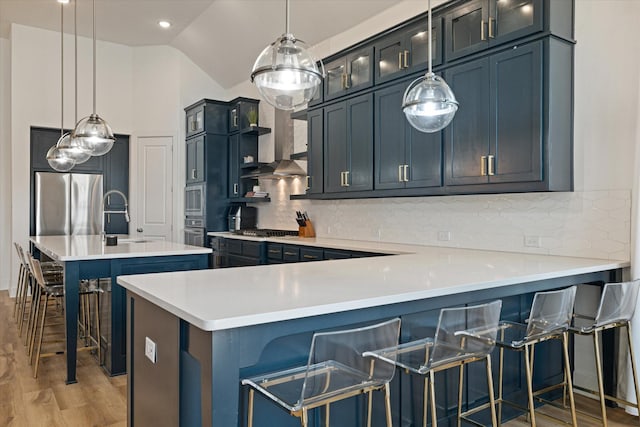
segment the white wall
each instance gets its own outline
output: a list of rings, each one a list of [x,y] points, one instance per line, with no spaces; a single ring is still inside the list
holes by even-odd
[[[135,229],[137,136],[171,136],[174,141],[174,240],[182,241],[182,225],[184,173],[184,107],[202,98],[227,99],[226,91],[175,48],[164,46],[131,48],[127,46],[97,41],[97,112],[110,123],[115,133],[130,134],[130,205],[133,211],[131,228]],[[3,203],[0,209],[0,224],[3,236],[11,236],[0,241],[0,251],[2,266],[0,289],[7,286],[7,279],[14,288],[18,262],[10,246],[10,241],[17,241],[26,246],[29,232],[29,160],[29,126],[60,127],[60,33],[13,24],[10,40],[0,40],[0,56],[2,67],[0,91],[11,89],[12,98],[2,92],[2,105],[0,125],[0,197],[5,190],[12,203]],[[79,118],[88,115],[92,108],[92,66],[91,40],[79,37]],[[73,80],[73,36],[65,35],[65,127],[74,127]]]
[[[631,44],[640,37],[640,29],[634,22],[640,14],[640,3],[609,0],[581,0],[576,3],[575,100],[575,191],[571,193],[534,193],[524,194],[329,201],[288,201],[289,193],[303,193],[302,184],[263,180],[260,185],[271,192],[272,203],[259,206],[259,223],[260,227],[295,228],[292,211],[305,208],[315,221],[317,234],[323,236],[477,248],[629,260],[631,195],[634,145],[638,110],[638,88],[640,80],[640,60]],[[417,2],[407,0],[347,32],[314,46],[314,53],[321,57],[333,53],[370,35],[390,27],[423,11]],[[540,236],[541,248],[524,247],[524,236]],[[438,231],[450,231],[452,240],[444,242],[438,240]],[[605,78],[610,84],[593,84]],[[245,89],[241,84],[236,90]]]
[[[0,38],[0,201],[0,236],[4,236],[0,241],[0,290],[9,288],[10,279],[10,261],[13,254],[12,245],[8,236],[10,237],[11,203],[6,202],[10,200],[11,190],[11,166],[10,123],[11,116],[10,109],[10,99],[11,95],[10,86],[10,43],[8,39]]]

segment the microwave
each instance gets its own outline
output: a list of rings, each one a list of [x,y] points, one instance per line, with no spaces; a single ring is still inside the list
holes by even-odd
[[[205,212],[205,203],[204,184],[197,184],[185,187],[185,216],[192,216],[203,217]]]

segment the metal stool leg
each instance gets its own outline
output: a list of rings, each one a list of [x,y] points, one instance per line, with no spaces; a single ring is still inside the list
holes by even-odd
[[[459,368],[459,373],[458,394],[457,423],[457,427],[461,427],[462,402],[463,390],[464,373],[464,369],[465,365],[460,363]]]
[[[307,427],[308,425],[308,413],[306,408],[303,408],[302,411],[301,421],[302,427]]]
[[[491,368],[491,356],[492,355],[488,354],[485,361],[486,365],[487,377],[488,388],[489,392],[490,408],[492,423],[492,427],[497,427],[498,424],[497,421],[494,392],[492,371]]]
[[[603,383],[602,368],[602,363],[601,359],[600,350],[599,335],[597,330],[591,335],[593,336],[595,359],[596,365],[596,369],[598,388],[600,407],[602,419],[602,423],[603,427],[607,427],[608,424],[607,419],[605,395]]]
[[[529,345],[525,345],[524,349],[525,357],[525,369],[527,385],[528,400],[528,404],[530,419],[530,423],[532,427],[536,427],[535,410],[533,398],[532,381],[532,369],[531,363],[530,350]]]
[[[47,314],[47,307],[49,299],[49,295],[45,292],[45,298],[43,310],[41,318],[39,336],[38,343],[35,355],[34,370],[34,375],[33,373],[34,378],[37,378],[39,364],[42,344],[44,332],[45,323]]]
[[[325,407],[325,427],[330,427],[330,404],[326,404]],[[369,425],[370,423],[370,417],[371,413],[369,411],[368,415]],[[369,401],[371,401],[371,397],[369,393]]]
[[[572,421],[574,427],[577,427],[577,422],[575,404],[571,374],[570,369],[571,369],[570,364],[568,346],[568,332],[565,331],[562,336],[564,359],[565,375],[567,379],[568,385],[569,396]]]
[[[432,427],[437,427],[436,401],[435,396],[435,378],[434,371],[429,371],[430,400],[431,404],[431,411]]]
[[[628,321],[626,325],[627,333],[628,343],[630,359],[634,384],[635,391],[636,395],[636,403],[635,407],[639,412],[638,418],[640,422],[640,389],[638,381],[637,368],[636,369],[634,349],[632,338],[631,325]]]
[[[17,317],[20,298],[22,287],[23,275],[24,267],[21,262],[19,268],[17,286],[16,291],[16,295],[14,301],[14,305],[13,316],[16,321],[17,321]]]
[[[390,391],[390,387],[389,383],[385,383],[385,403],[386,411],[387,427],[393,427],[392,425],[391,410]]]
[[[247,425],[248,427],[252,427],[253,423],[253,414],[254,394],[254,390],[250,388],[249,392],[248,409],[247,408],[248,416]]]

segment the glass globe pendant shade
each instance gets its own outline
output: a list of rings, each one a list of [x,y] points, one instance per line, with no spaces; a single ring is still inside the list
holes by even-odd
[[[50,166],[55,170],[59,172],[68,172],[75,166],[76,162],[72,159],[66,156],[63,151],[58,149],[56,144],[49,149],[47,153],[46,158]]]
[[[74,139],[80,139],[82,144],[86,149],[90,150],[92,156],[100,156],[109,152],[113,145],[115,140],[112,130],[108,123],[101,118],[95,113],[80,120],[77,124],[73,134]]]
[[[274,107],[283,110],[292,110],[309,102],[315,95],[321,83],[324,73],[324,67],[320,61],[321,70],[317,67],[316,60],[309,51],[304,42],[298,40],[291,34],[284,34],[274,42],[265,48],[255,61],[251,76],[251,81],[256,84],[257,88],[265,100]]]
[[[406,89],[403,99],[402,109],[407,119],[412,126],[421,132],[432,133],[439,131],[446,127],[453,119],[458,108],[458,103],[452,91],[445,81],[440,77],[431,72],[413,81]]]
[[[70,133],[65,133],[58,141],[56,145],[59,151],[63,152],[63,155],[75,161],[75,164],[81,164],[87,161],[91,156],[91,150],[86,147],[84,143],[84,140],[72,137]]]

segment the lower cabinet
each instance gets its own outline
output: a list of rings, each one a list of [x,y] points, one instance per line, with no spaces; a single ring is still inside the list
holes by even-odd
[[[227,252],[227,266],[232,267],[251,266],[264,264],[265,256],[265,246],[264,242],[259,242],[247,241],[236,239],[224,239],[228,241],[226,246]]]

